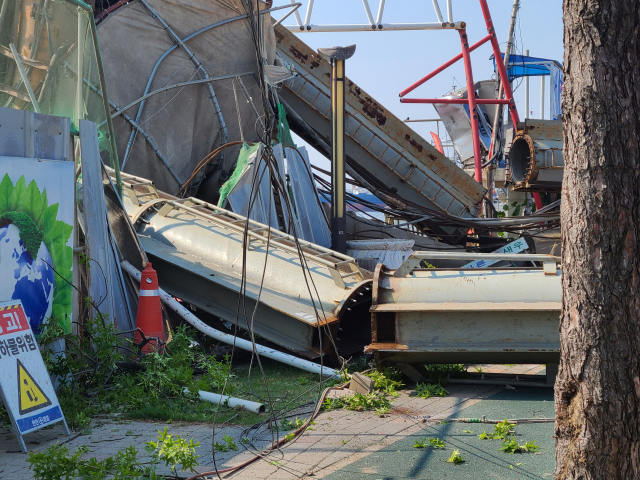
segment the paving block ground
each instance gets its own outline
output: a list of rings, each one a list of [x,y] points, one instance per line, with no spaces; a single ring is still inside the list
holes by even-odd
[[[321,412],[310,430],[245,468],[221,477],[227,479],[270,479],[327,478],[333,480],[360,478],[366,479],[515,478],[552,479],[554,463],[553,423],[525,425],[517,425],[518,441],[536,440],[542,448],[540,454],[523,454],[509,455],[498,451],[500,442],[476,439],[481,427],[477,424],[435,423],[431,419],[467,417],[508,418],[554,418],[552,389],[509,389],[486,385],[448,385],[449,396],[423,399],[410,395],[411,390],[404,390],[394,402],[391,413],[381,418],[373,412],[356,412],[341,410]],[[40,450],[56,442],[65,442],[71,452],[83,444],[91,449],[86,455],[104,459],[133,444],[144,458],[145,442],[156,439],[158,431],[167,428],[169,433],[200,442],[198,473],[214,469],[211,450],[213,429],[211,424],[159,423],[102,418],[93,421],[89,434],[66,436],[60,424],[25,436],[29,450]],[[223,435],[232,435],[240,450],[215,454],[218,470],[234,466],[252,458],[257,451],[270,445],[275,434],[266,424],[257,430],[249,430],[245,427],[226,425],[216,427],[215,441],[222,441]],[[10,428],[0,428],[0,479],[32,480],[33,476]],[[414,440],[424,437],[440,437],[448,446],[442,451],[413,449]],[[444,463],[454,447],[460,450],[466,462],[457,466]],[[508,366],[503,372],[528,373],[531,369],[523,366]],[[305,419],[310,416],[312,405],[297,410],[293,415]],[[240,439],[244,436],[251,438],[251,445],[243,445]]]

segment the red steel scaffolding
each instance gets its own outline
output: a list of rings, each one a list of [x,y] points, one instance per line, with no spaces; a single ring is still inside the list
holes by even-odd
[[[503,62],[496,61],[499,76],[502,82],[506,99],[475,99],[474,84],[470,53],[485,43],[490,41],[496,60],[502,57],[492,20],[486,0],[479,0],[487,29],[488,35],[470,47],[464,21],[460,23],[464,27],[458,30],[460,37],[462,49],[462,53],[453,58],[400,93],[400,102],[405,103],[448,104],[463,104],[468,103],[470,112],[474,154],[475,178],[477,182],[482,183],[482,165],[477,104],[500,104],[507,105],[514,125],[518,124],[519,118],[513,97],[513,93],[507,76],[506,69]],[[463,58],[467,84],[467,99],[421,98],[403,98],[409,93],[461,59]]]

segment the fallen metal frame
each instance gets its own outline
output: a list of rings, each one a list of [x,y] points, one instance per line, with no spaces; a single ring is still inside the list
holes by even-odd
[[[376,17],[374,19],[368,0],[362,0],[367,23],[361,24],[333,24],[315,25],[311,23],[312,16],[314,5],[314,0],[308,0],[304,22],[297,10],[294,13],[296,21],[296,25],[288,25],[284,26],[291,31],[300,33],[315,32],[332,32],[395,31],[420,30],[434,30],[459,29],[464,27],[464,22],[454,22],[452,11],[452,4],[451,0],[447,0],[447,18],[446,21],[443,17],[437,0],[432,0],[438,22],[410,23],[383,23],[383,18],[386,0],[379,0],[378,9]],[[289,0],[293,4],[294,0]],[[409,8],[406,13],[410,13]]]
[[[371,280],[366,279],[353,258],[306,241],[297,241],[294,237],[242,216],[194,198],[178,199],[156,190],[151,181],[123,173],[125,181],[123,202],[142,245],[158,273],[162,289],[199,309],[247,329],[251,321],[254,331],[265,338],[310,358],[331,352],[329,335],[333,336],[339,349],[345,354],[360,352],[369,341],[369,308],[371,300]]]

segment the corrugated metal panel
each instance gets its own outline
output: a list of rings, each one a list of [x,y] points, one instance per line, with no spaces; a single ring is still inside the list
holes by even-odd
[[[304,239],[325,247],[331,247],[331,234],[320,204],[319,196],[315,184],[310,176],[311,168],[305,147],[300,147],[299,150],[302,156],[295,150],[291,148],[285,148],[289,176],[300,226],[302,231],[297,233]]]

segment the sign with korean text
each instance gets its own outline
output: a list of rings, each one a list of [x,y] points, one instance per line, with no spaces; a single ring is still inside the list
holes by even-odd
[[[56,422],[65,421],[48,372],[45,366],[29,322],[19,300],[0,302],[0,387],[5,405],[24,450],[24,444],[20,436]]]
[[[524,239],[518,239],[496,250],[491,253],[498,253],[515,254],[519,253],[528,249],[529,247],[527,243]],[[494,264],[501,260],[484,260],[480,259],[465,265],[461,268],[485,268]]]

